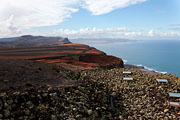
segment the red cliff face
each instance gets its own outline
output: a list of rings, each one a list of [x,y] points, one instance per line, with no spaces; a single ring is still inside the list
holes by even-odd
[[[71,69],[78,69],[85,68],[92,69],[90,68],[109,67],[107,68],[116,67],[123,67],[124,65],[122,59],[112,56],[107,55],[103,52],[87,45],[79,44],[66,44],[57,46],[39,47],[30,47],[10,48],[1,48],[0,50],[1,54],[0,55],[0,59],[8,58],[9,59],[29,59],[41,62],[50,63],[55,63]]]
[[[91,54],[86,54],[88,55],[81,56],[79,57],[79,61],[90,63],[94,63],[99,64],[100,67],[124,67],[124,65],[122,59],[112,56],[102,54],[98,55],[94,54],[95,55]]]

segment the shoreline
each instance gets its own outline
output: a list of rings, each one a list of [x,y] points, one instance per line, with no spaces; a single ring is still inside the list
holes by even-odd
[[[169,99],[168,93],[172,92],[176,93],[180,92],[179,88],[180,84],[180,79],[177,75],[171,74],[164,74],[149,70],[144,66],[128,64],[127,65],[124,59],[124,68],[112,66],[106,68],[88,69],[69,70],[56,63],[46,63],[30,60],[5,60],[1,64],[1,85],[8,87],[3,89],[5,92],[0,91],[0,119],[7,119],[11,118],[20,119],[33,119],[42,118],[40,119],[63,120],[104,119],[125,120],[123,119],[133,120],[140,119],[138,120],[147,119],[175,119],[179,118],[180,113],[175,107],[171,107],[166,104]],[[158,83],[156,79],[167,79],[169,83]],[[130,77],[134,79],[130,81],[124,80],[125,77]],[[123,74],[123,71],[130,71],[132,74]],[[173,102],[178,102],[178,98],[177,100],[173,100]],[[5,90],[10,90],[9,93]],[[105,59],[99,59],[102,61]]]
[[[125,68],[135,68],[143,70],[141,71],[150,72],[162,74],[171,74],[167,72],[161,72],[147,67],[142,65],[139,65],[127,64],[125,62],[124,67]]]

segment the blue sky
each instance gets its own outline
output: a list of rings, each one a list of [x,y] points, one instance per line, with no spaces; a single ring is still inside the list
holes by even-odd
[[[0,37],[15,36],[25,34],[41,35],[54,36],[60,36],[72,38],[116,38],[139,39],[179,39],[180,37],[180,0],[99,0],[97,3],[97,0],[68,0],[65,2],[61,0],[31,0],[31,2],[21,2],[24,0],[16,0],[16,3],[11,0],[4,0],[4,3],[0,7],[3,6],[0,10],[0,25],[3,26],[0,30]],[[31,5],[33,8],[26,8]]]
[[[180,14],[178,11],[180,4],[179,5],[177,4],[179,0],[150,0],[148,1],[140,4],[134,5],[124,8],[120,8],[109,13],[97,16],[92,15],[90,12],[84,9],[80,9],[79,12],[72,14],[72,17],[66,20],[60,24],[54,27],[57,27],[55,28],[72,29],[79,29],[85,27],[109,28],[122,27],[130,27],[134,29],[149,29],[163,27],[169,27],[169,25],[174,24],[179,24],[180,22]]]

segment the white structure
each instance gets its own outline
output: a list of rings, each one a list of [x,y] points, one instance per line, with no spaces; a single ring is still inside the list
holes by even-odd
[[[169,97],[173,97],[180,98],[180,93],[169,93]]]
[[[133,81],[133,78],[123,78],[123,80],[129,81]]]
[[[159,82],[166,83],[169,81],[166,79],[155,79]]]
[[[129,71],[123,71],[123,74],[131,74],[131,72]]]
[[[170,106],[176,107],[180,107],[180,102],[171,102],[167,101],[167,105]]]

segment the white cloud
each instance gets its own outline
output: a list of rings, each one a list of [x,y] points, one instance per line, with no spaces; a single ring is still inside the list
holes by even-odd
[[[27,29],[35,27],[51,26],[56,25],[60,23],[71,16],[71,14],[76,12],[78,11],[80,7],[82,7],[89,10],[93,15],[99,15],[103,14],[108,13],[116,9],[126,7],[130,5],[133,5],[139,3],[147,1],[145,0],[1,0],[0,7],[0,23],[1,27],[0,28],[0,37],[5,36],[6,36],[6,32],[8,36],[12,36],[18,34],[21,29],[22,33],[24,29]]]
[[[79,0],[64,1],[60,0],[17,0],[4,0],[0,5],[0,21],[3,21],[9,19],[9,17],[13,15],[14,16],[13,21],[13,23],[20,27],[24,28],[39,27],[44,26],[48,26],[55,25],[63,21],[63,20],[71,15],[71,13],[77,12],[79,10],[73,7],[73,6],[77,4]]]
[[[161,32],[157,34],[161,37],[170,38],[179,38],[180,36],[180,31],[170,31],[168,32]]]
[[[146,31],[142,31],[132,30],[126,27],[114,28],[110,28],[100,29],[95,27],[93,28],[83,28],[76,30],[64,29],[54,30],[54,32],[50,35],[58,36],[69,37],[70,39],[75,38],[116,38],[133,39],[143,39],[141,40],[149,39],[153,40],[154,39],[176,39],[180,37],[180,31],[166,31],[162,32],[158,31],[152,29],[147,32]]]
[[[21,29],[21,30],[30,28],[35,27],[39,27],[56,25],[60,23],[65,19],[71,16],[71,14],[78,11],[79,10],[75,7],[79,1],[80,0],[66,0],[68,1],[62,0],[2,0],[0,6],[0,25],[2,25],[0,28],[0,36],[5,36],[4,32],[9,31],[8,33],[12,36],[13,35],[17,32],[15,29]],[[10,23],[9,21],[10,19]]]
[[[12,15],[5,21],[0,21],[0,27],[1,25],[0,30],[0,36],[3,37],[10,36],[8,35],[14,36],[18,35],[22,32],[21,31],[17,26],[13,24],[13,20],[14,16]]]
[[[40,27],[57,25],[62,22],[66,19],[71,17],[71,14],[77,12],[80,8],[84,8],[90,11],[94,15],[100,15],[108,13],[119,8],[122,8],[147,1],[148,0],[1,0],[0,7],[0,37],[15,36],[20,35],[25,33],[25,30],[29,29],[32,32],[40,34],[44,34],[37,31],[33,31],[32,27]],[[107,28],[103,29],[95,28],[82,28],[78,30],[62,29],[54,31],[53,34],[49,30],[49,35],[54,35],[70,37],[71,38],[86,37],[93,38],[91,37],[97,38],[101,38],[105,37],[110,38],[128,38],[132,39],[137,38],[175,38],[180,38],[179,24],[177,24],[172,26],[164,32],[158,31],[154,29],[147,31],[149,32],[144,32],[130,29],[125,27],[115,28]]]
[[[132,5],[139,3],[141,3],[146,1],[148,0],[86,0],[84,5],[82,6],[87,9],[91,12],[92,12],[93,15],[100,15],[111,12],[112,11],[119,8],[122,8]]]
[[[173,31],[175,30],[160,32],[161,31],[149,30],[150,31],[146,34],[144,34],[144,36],[154,38],[161,38],[172,39],[170,38],[174,39],[175,37],[175,39],[180,37],[180,31]]]
[[[150,30],[147,35],[147,36],[152,37],[154,37],[155,34],[153,30]]]
[[[100,29],[95,27],[93,28],[82,28],[78,30],[74,30],[64,29],[55,30],[53,34],[56,35],[60,35],[66,37],[68,36],[70,38],[128,38],[137,37],[142,35],[142,33],[140,32],[133,31],[125,27],[119,28],[110,28]]]

